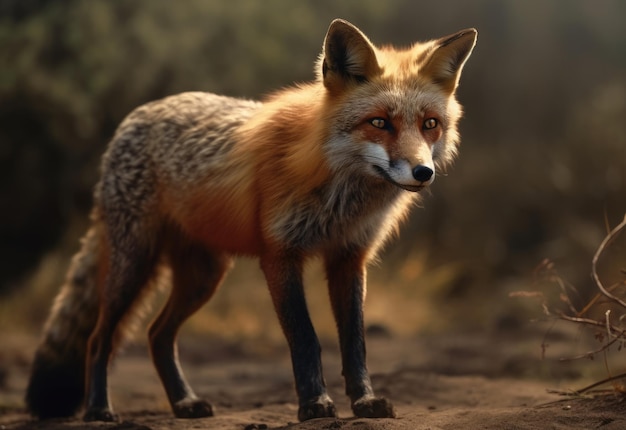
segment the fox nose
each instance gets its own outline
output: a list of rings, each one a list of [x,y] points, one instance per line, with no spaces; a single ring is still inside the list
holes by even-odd
[[[432,169],[426,166],[422,165],[419,165],[414,168],[413,167],[412,173],[413,177],[418,181],[422,182],[426,182],[431,179],[431,178],[433,174],[434,173]]]

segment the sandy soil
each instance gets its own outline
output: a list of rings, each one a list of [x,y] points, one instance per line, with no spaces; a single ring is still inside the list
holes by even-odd
[[[402,339],[383,334],[368,336],[368,362],[377,394],[386,396],[396,404],[398,419],[361,419],[352,417],[343,389],[337,347],[331,342],[325,342],[323,357],[329,390],[338,407],[340,418],[296,423],[297,407],[286,346],[256,342],[236,343],[192,336],[182,339],[181,356],[185,370],[197,393],[213,402],[216,412],[216,417],[194,420],[173,419],[162,389],[143,345],[129,346],[118,358],[112,371],[110,383],[114,405],[121,418],[121,422],[110,424],[99,423],[85,424],[79,418],[38,422],[31,420],[23,409],[22,397],[35,342],[34,338],[3,333],[0,352],[0,430],[25,429],[197,429],[371,429],[375,430],[420,429],[590,429],[614,430],[626,428],[626,403],[622,397],[612,394],[591,398],[567,398],[549,393],[548,389],[564,389],[580,387],[578,370],[574,366],[539,360],[540,336],[535,338],[535,347],[529,347],[529,333],[485,334]]]

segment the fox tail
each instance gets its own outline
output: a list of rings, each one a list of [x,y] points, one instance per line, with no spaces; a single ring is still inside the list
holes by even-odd
[[[100,271],[103,233],[101,225],[95,219],[93,225],[83,238],[81,249],[73,258],[65,282],[56,298],[45,326],[42,340],[36,352],[25,398],[28,409],[33,416],[40,418],[64,417],[73,415],[81,406],[85,390],[85,364],[88,339],[97,322],[98,314],[98,277]]]

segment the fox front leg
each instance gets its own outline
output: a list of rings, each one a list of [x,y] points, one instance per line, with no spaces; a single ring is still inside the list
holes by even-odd
[[[342,250],[326,256],[326,269],[331,302],[338,329],[342,356],[343,374],[346,385],[346,394],[350,397],[353,413],[358,417],[376,418],[395,417],[396,415],[393,405],[385,398],[375,397],[366,365],[366,352],[364,334],[363,311],[363,304],[365,297],[365,289],[366,275],[365,262],[362,253],[354,250]]]
[[[264,256],[261,260],[261,265],[266,277],[276,312],[290,348],[296,388],[299,401],[298,420],[303,421],[316,418],[336,417],[336,409],[327,392],[322,370],[320,345],[309,316],[305,299],[302,281],[302,258],[284,252],[270,256]]]

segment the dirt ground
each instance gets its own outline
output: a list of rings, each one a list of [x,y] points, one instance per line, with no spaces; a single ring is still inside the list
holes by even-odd
[[[397,419],[362,419],[353,417],[343,390],[338,350],[333,342],[324,342],[323,358],[327,383],[338,408],[339,418],[296,423],[297,407],[287,349],[282,345],[250,341],[242,343],[185,335],[181,341],[181,358],[188,377],[198,394],[210,400],[216,409],[216,417],[193,420],[174,419],[143,344],[129,345],[117,359],[111,373],[110,386],[115,409],[121,418],[119,423],[84,423],[78,418],[40,422],[31,420],[23,408],[22,398],[36,338],[3,333],[0,349],[0,430],[30,429],[204,429],[370,429],[374,430],[419,429],[592,429],[613,430],[626,428],[626,402],[621,396],[610,394],[594,397],[565,397],[550,393],[551,389],[564,390],[581,387],[581,373],[575,366],[540,359],[540,333],[514,332],[457,336],[438,336],[403,339],[377,329],[368,336],[368,363],[377,394],[385,396],[395,403],[398,415]],[[564,339],[551,339],[551,348],[556,348]],[[528,339],[533,339],[534,347],[529,347]]]

